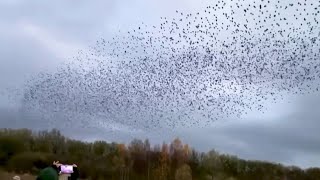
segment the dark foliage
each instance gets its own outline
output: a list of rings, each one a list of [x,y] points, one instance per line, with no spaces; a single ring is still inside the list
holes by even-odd
[[[0,164],[3,169],[10,171],[35,174],[41,169],[51,164],[53,160],[68,163],[76,163],[80,170],[81,177],[95,180],[104,179],[126,179],[149,180],[187,180],[191,179],[198,180],[214,179],[238,180],[281,180],[285,179],[290,180],[315,180],[320,179],[320,168],[312,168],[304,170],[297,167],[286,167],[282,165],[268,162],[258,161],[248,161],[240,159],[235,156],[221,154],[213,150],[206,153],[200,153],[181,142],[178,138],[174,140],[169,144],[164,143],[160,146],[158,145],[151,147],[148,140],[142,141],[135,138],[129,145],[114,143],[107,143],[104,141],[98,141],[91,143],[83,142],[66,138],[57,130],[36,132],[26,129],[12,130],[14,129],[0,129]]]

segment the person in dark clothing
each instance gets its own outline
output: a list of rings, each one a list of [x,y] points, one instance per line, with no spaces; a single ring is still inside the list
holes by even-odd
[[[57,162],[54,161],[52,165],[41,170],[37,178],[35,179],[38,180],[59,180],[59,176],[60,168],[59,168],[61,165],[58,160]]]
[[[73,174],[72,172],[70,177],[68,177],[68,180],[78,180],[79,176],[79,173],[77,165],[73,164]]]

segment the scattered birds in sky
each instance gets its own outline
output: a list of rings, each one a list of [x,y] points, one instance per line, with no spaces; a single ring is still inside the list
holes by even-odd
[[[37,109],[47,116],[54,114],[61,114],[70,121],[81,123],[85,127],[95,124],[99,126],[111,126],[116,123],[136,129],[148,131],[164,128],[175,129],[179,127],[190,127],[211,125],[215,121],[227,118],[239,118],[250,110],[265,111],[264,105],[266,101],[276,102],[279,98],[283,98],[283,92],[298,94],[310,93],[319,91],[320,63],[320,27],[319,22],[320,1],[285,1],[265,0],[255,1],[233,0],[229,1],[219,0],[210,2],[203,10],[196,13],[190,13],[177,10],[174,17],[160,17],[161,22],[156,25],[141,24],[131,30],[121,33],[117,36],[99,39],[88,51],[81,51],[69,62],[63,65],[54,73],[41,73],[27,82],[22,103],[24,109]]]

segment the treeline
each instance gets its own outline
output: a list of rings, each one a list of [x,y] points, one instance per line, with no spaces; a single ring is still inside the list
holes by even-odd
[[[177,138],[168,144],[164,143],[161,145],[151,146],[148,140],[141,140],[135,139],[128,145],[116,143],[107,143],[104,141],[98,141],[90,143],[70,139],[65,137],[57,130],[36,132],[26,129],[12,130],[14,129],[0,129],[0,167],[5,170],[11,172],[36,174],[42,168],[56,160],[67,163],[76,163],[80,169],[81,177],[96,180],[157,180],[261,180],[315,180],[320,179],[320,168],[312,168],[304,170],[297,167],[286,167],[282,165],[267,162],[257,161],[248,161],[237,158],[238,157],[219,153],[213,150],[206,153],[201,153],[183,143]]]

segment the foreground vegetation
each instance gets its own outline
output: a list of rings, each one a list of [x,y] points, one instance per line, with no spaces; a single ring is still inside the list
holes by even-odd
[[[11,172],[36,174],[42,168],[49,164],[54,160],[60,160],[60,162],[72,163],[75,162],[80,169],[82,178],[87,178],[96,180],[105,179],[116,180],[120,179],[141,180],[212,180],[286,180],[315,180],[320,179],[320,168],[312,168],[304,170],[297,167],[286,167],[282,165],[268,162],[256,161],[248,161],[240,159],[235,156],[220,154],[213,150],[206,153],[201,153],[189,147],[188,144],[184,144],[178,139],[173,140],[170,144],[163,143],[162,145],[151,146],[148,140],[143,141],[136,139],[127,145],[116,143],[107,143],[104,141],[98,141],[90,143],[69,139],[65,137],[56,129],[49,131],[34,132],[30,130],[24,129],[15,130],[11,129],[0,129],[0,167],[6,171]]]

